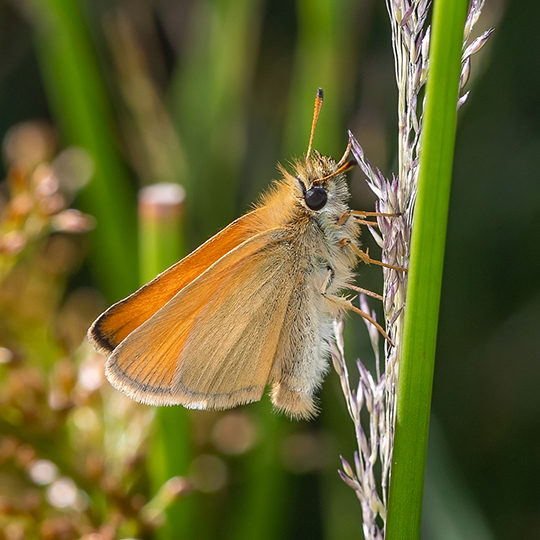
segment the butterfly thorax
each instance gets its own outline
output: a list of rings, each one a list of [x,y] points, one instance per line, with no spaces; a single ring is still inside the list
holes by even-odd
[[[317,282],[324,279],[328,271],[332,273],[332,289],[339,290],[352,281],[352,270],[356,263],[356,256],[351,248],[343,246],[343,240],[349,240],[358,245],[360,229],[354,219],[339,220],[349,211],[348,202],[350,195],[345,175],[341,173],[331,176],[339,168],[335,160],[315,152],[309,159],[300,159],[293,163],[293,174],[280,167],[284,179],[275,183],[269,192],[264,197],[258,211],[261,221],[261,229],[275,228],[289,231],[291,249],[297,259],[296,264],[321,275]]]

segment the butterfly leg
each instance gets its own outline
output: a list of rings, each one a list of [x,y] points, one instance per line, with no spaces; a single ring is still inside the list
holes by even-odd
[[[378,294],[363,288],[352,285],[348,285],[348,288],[355,291],[360,293],[374,298],[381,301],[384,300],[382,296]]]
[[[338,220],[336,224],[338,226],[343,225],[350,217],[354,217],[362,224],[373,226],[378,226],[377,223],[368,221],[360,218],[375,216],[373,217],[397,217],[401,214],[384,213],[378,212],[364,212],[352,210],[347,210]],[[406,268],[388,264],[373,259],[369,256],[368,251],[365,252],[358,248],[350,239],[346,238],[340,241],[338,245],[343,246],[350,246],[355,252],[362,262],[366,264],[373,264],[399,271],[407,272]]]
[[[353,305],[350,299],[335,295],[326,292],[333,275],[333,270],[329,268],[323,287],[322,293],[324,297],[342,309],[350,310],[358,314],[375,326],[382,336],[393,346],[393,343],[389,336],[377,321],[372,316]],[[362,292],[366,292],[372,296],[379,297],[382,301],[382,297],[359,288],[351,287],[351,288]]]
[[[337,222],[337,225],[340,226],[344,224],[351,216],[358,220],[359,223],[378,227],[378,223],[374,222],[368,221],[364,218],[371,217],[399,217],[400,214],[389,213],[373,212],[367,212],[352,210],[348,210],[341,216]]]
[[[363,263],[368,264],[373,264],[398,271],[408,272],[406,268],[388,264],[371,258],[369,255],[368,251],[364,252],[359,248],[348,238],[344,238],[337,244],[340,246],[350,246]]]

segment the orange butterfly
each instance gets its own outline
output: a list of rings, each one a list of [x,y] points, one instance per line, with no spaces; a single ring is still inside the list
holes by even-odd
[[[310,149],[324,93],[318,89],[309,145],[305,160],[297,160],[292,174],[282,169],[283,179],[276,183],[255,209],[232,223],[193,252],[127,298],[113,305],[98,318],[89,330],[88,337],[98,351],[107,355],[106,376],[113,386],[137,401],[153,405],[181,404],[191,409],[225,409],[260,399],[267,385],[272,385],[271,400],[276,408],[295,418],[309,418],[317,414],[314,395],[326,373],[333,319],[344,309],[352,309],[371,321],[386,336],[381,326],[337,293],[350,287],[358,257],[365,262],[376,262],[358,248],[361,218],[383,214],[351,211],[346,204],[350,196],[344,173],[356,164],[347,160],[349,146],[339,163]]]

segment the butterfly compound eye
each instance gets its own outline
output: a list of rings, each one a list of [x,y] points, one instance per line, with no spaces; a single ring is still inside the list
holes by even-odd
[[[318,210],[322,209],[325,205],[327,201],[327,193],[325,189],[321,187],[313,187],[306,192],[305,197],[305,201],[308,207],[313,210]]]

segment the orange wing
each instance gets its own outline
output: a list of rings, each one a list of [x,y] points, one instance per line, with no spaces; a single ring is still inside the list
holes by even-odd
[[[88,337],[96,349],[107,356],[133,331],[152,316],[182,289],[227,253],[257,233],[260,228],[259,210],[255,210],[239,218],[210,239],[189,255],[159,275],[154,279],[126,298],[113,305],[96,320],[88,332]]]
[[[283,229],[275,229],[257,235],[231,251],[179,292],[163,307],[131,333],[121,342],[107,361],[106,374],[111,384],[137,401],[154,405],[167,405],[180,403],[189,408],[221,409],[260,399],[268,379],[296,275],[294,258],[287,242],[290,233]]]

